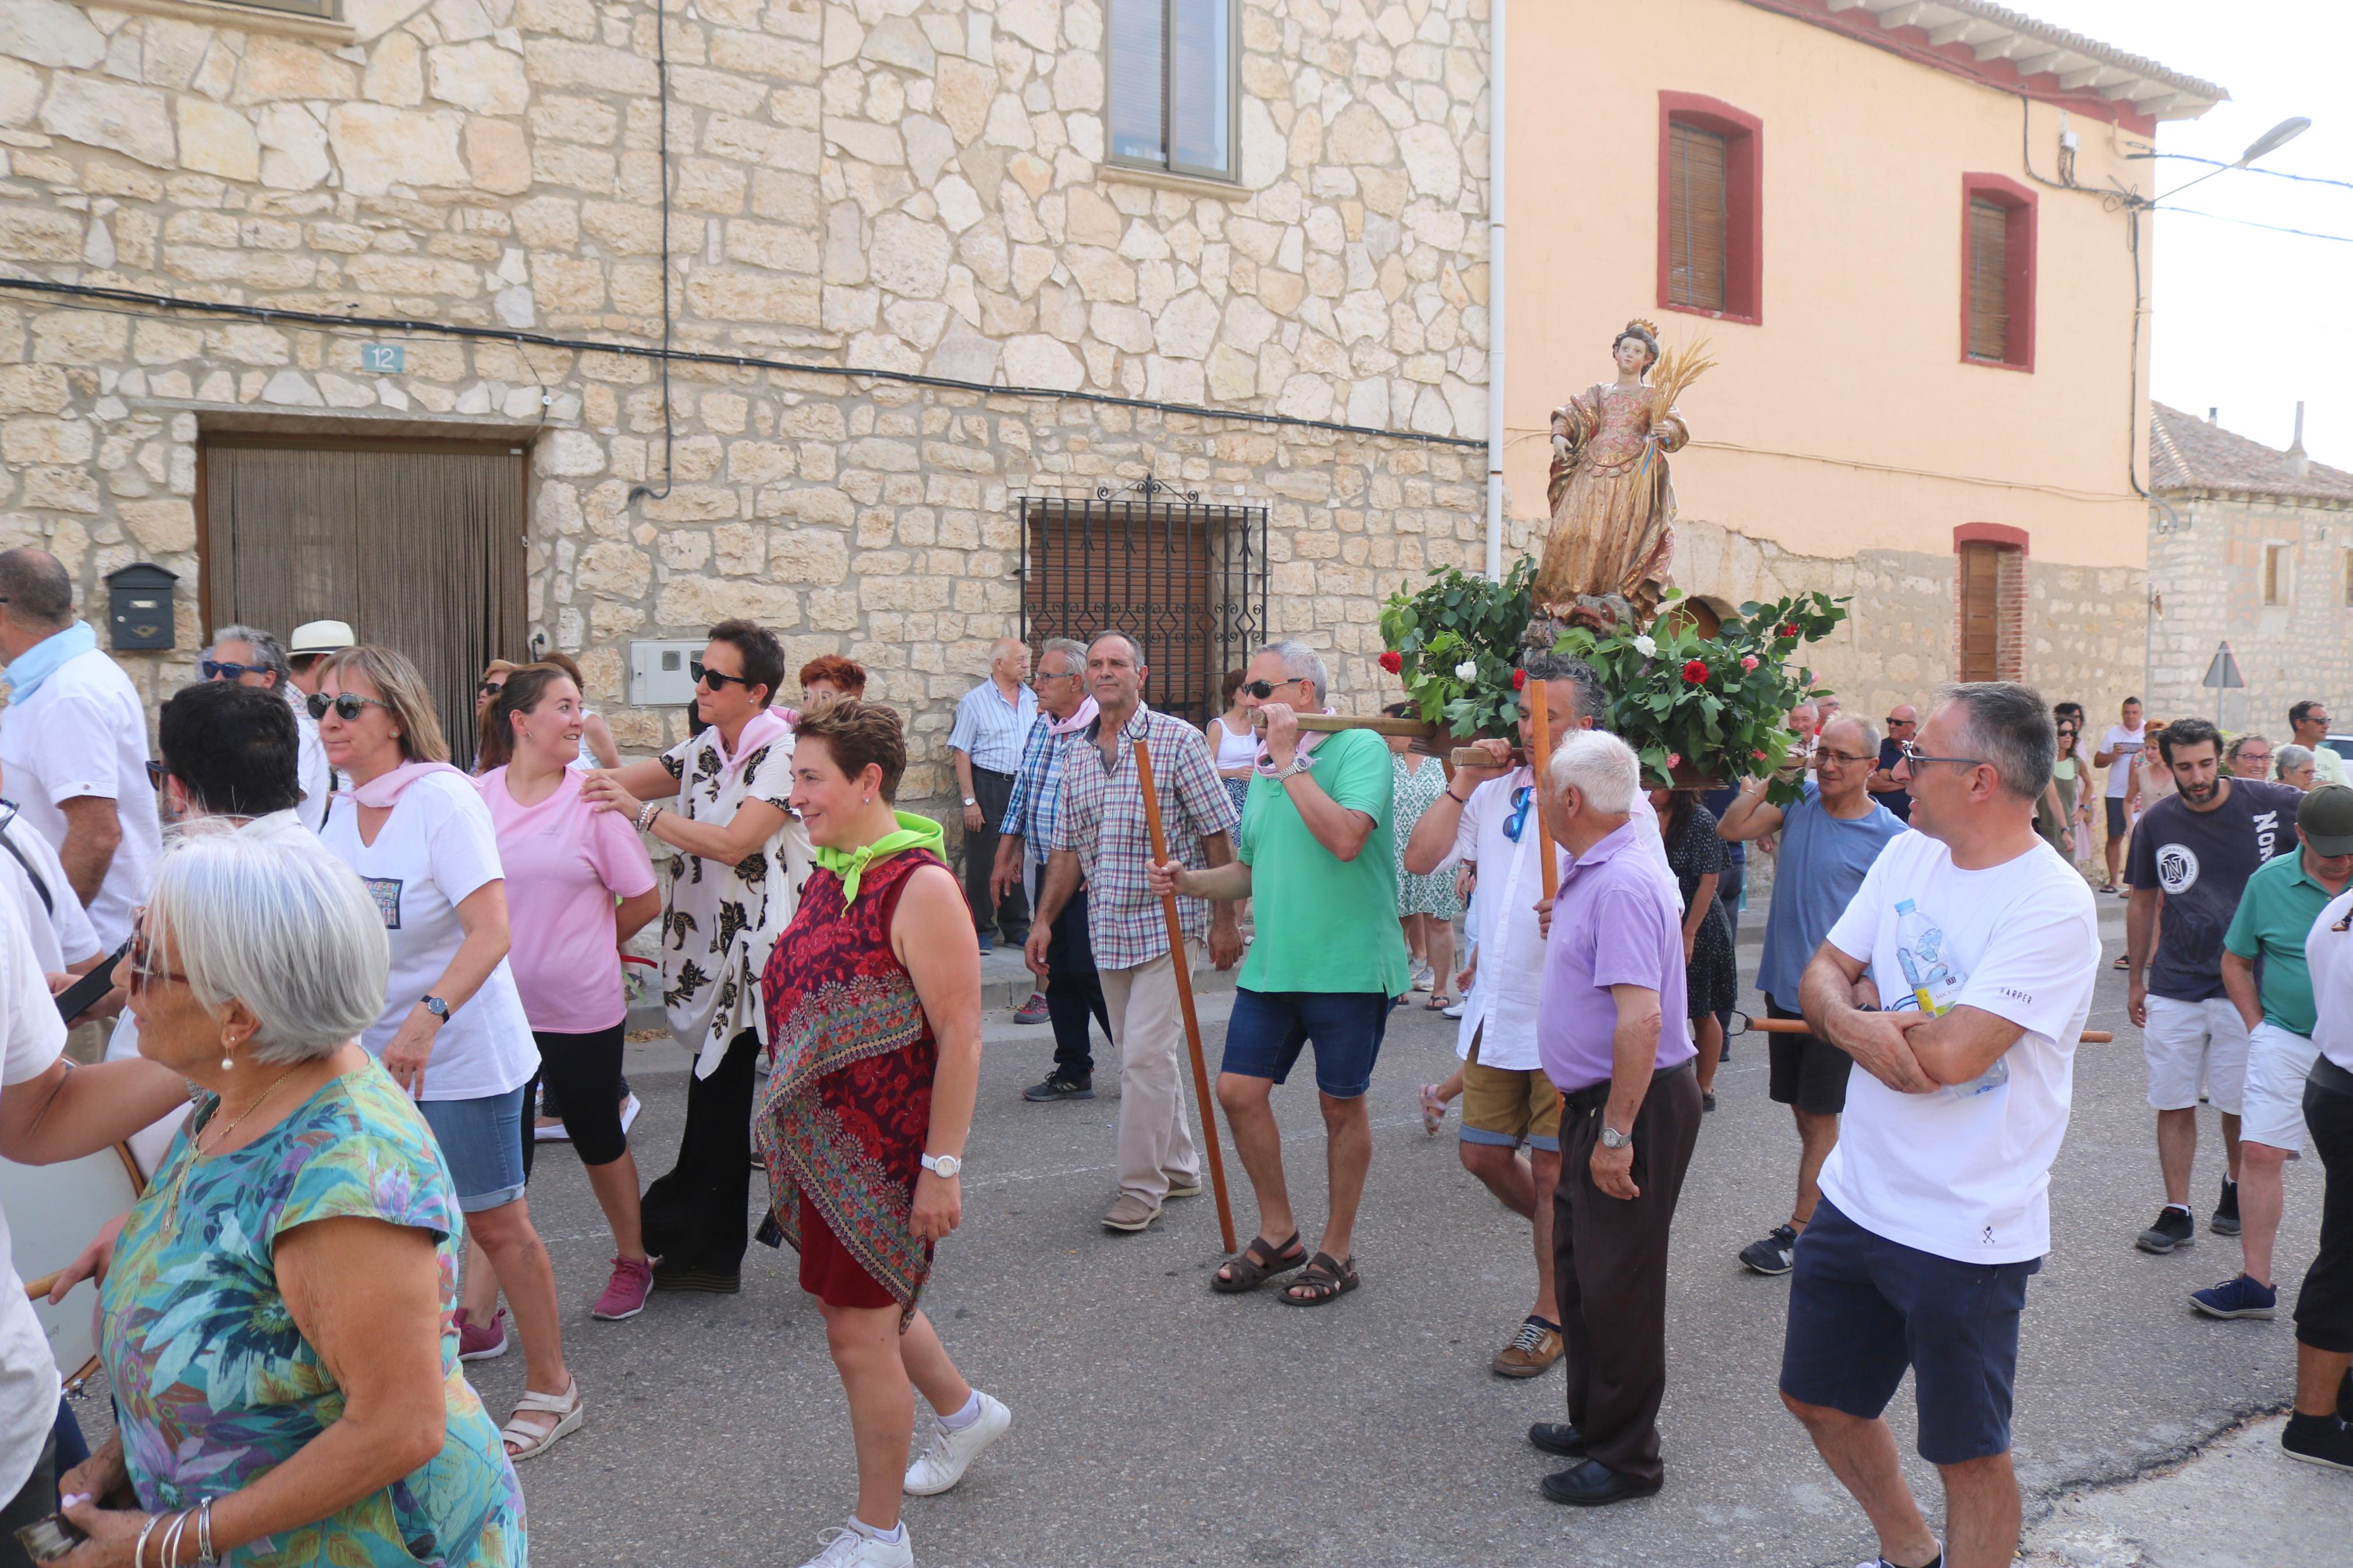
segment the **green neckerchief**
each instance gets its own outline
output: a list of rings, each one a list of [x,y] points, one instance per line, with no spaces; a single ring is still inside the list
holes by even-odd
[[[860,890],[863,871],[873,859],[910,848],[929,848],[938,853],[944,845],[944,828],[938,821],[914,815],[894,811],[899,829],[853,852],[822,846],[814,847],[814,859],[820,868],[832,871],[841,879],[845,910],[853,903]]]

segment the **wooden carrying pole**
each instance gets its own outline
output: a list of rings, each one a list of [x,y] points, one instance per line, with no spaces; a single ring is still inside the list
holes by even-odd
[[[1810,1027],[1804,1019],[1749,1018],[1746,1031],[1774,1034],[1806,1034],[1810,1032]],[[2110,1031],[2086,1030],[2080,1035],[2080,1043],[2095,1044],[2113,1043],[2113,1035]]]
[[[1164,896],[1163,906],[1177,994],[1188,1047],[1202,1138],[1208,1162],[1224,1249],[1229,1255],[1239,1251],[1224,1172],[1219,1130],[1207,1070],[1176,896],[1173,891]],[[1135,761],[1154,864],[1166,864],[1168,858],[1155,783],[1146,741],[1140,736],[1134,742]]]
[[[1528,684],[1534,775],[1531,782],[1531,815],[1535,826],[1543,898],[1549,900],[1556,895],[1558,873],[1556,856],[1544,815],[1542,796],[1546,766],[1551,752],[1546,683],[1538,679]]]

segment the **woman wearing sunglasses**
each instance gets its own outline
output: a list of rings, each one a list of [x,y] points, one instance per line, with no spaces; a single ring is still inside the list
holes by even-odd
[[[778,934],[790,920],[813,858],[807,835],[791,811],[793,730],[769,705],[786,669],[783,649],[774,634],[746,620],[728,620],[712,628],[702,658],[694,662],[698,731],[660,756],[587,776],[583,795],[595,807],[619,815],[667,848],[668,883],[660,943],[666,1007],[672,1034],[696,1058],[678,1163],[645,1193],[641,1210],[645,1244],[656,1257],[654,1288],[732,1292],[740,1289],[751,1154],[749,1125],[755,1067],[765,1035],[760,979]]]
[[[321,842],[357,872],[377,904],[390,945],[391,978],[382,1015],[361,1039],[424,1113],[450,1170],[469,1235],[489,1257],[525,1342],[527,1391],[504,1432],[511,1458],[533,1458],[582,1424],[581,1393],[564,1361],[553,1268],[524,1201],[524,1098],[541,1060],[507,961],[511,935],[503,869],[491,816],[470,779],[453,766],[424,679],[404,654],[364,645],[339,651],[326,663],[313,706],[330,762],[353,782],[345,802],[331,814]],[[504,1337],[493,1325],[478,1325],[470,1337],[461,1318],[461,1354],[477,1355]]]

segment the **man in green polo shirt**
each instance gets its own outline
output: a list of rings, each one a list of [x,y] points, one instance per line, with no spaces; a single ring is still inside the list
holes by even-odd
[[[2316,1011],[2306,960],[2306,941],[2323,908],[2353,880],[2353,788],[2323,784],[2306,794],[2297,812],[2298,853],[2272,859],[2250,877],[2224,940],[2221,973],[2226,991],[2251,1031],[2242,1110],[2240,1198],[2244,1272],[2190,1297],[2194,1308],[2211,1318],[2274,1318],[2277,1293],[2272,1273],[2274,1243],[2284,1208],[2283,1163],[2300,1156],[2304,1139],[2303,1090],[2318,1050],[2312,1039]]]

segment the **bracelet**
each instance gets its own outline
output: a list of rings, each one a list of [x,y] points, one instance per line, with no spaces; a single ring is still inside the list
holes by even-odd
[[[214,1546],[210,1511],[213,1500],[207,1497],[201,1500],[198,1512],[198,1563],[208,1567],[219,1562]]]
[[[1456,796],[1450,784],[1443,793],[1451,800],[1455,801],[1458,805],[1466,806],[1470,803],[1468,797]]]
[[[648,831],[652,822],[664,808],[659,802],[648,802],[642,805],[636,820],[636,826],[638,831],[643,832]]]
[[[191,1511],[184,1510],[174,1517],[171,1523],[164,1531],[159,1549],[159,1553],[162,1568],[179,1568],[176,1561],[183,1535]]]
[[[161,1515],[149,1515],[135,1542],[132,1560],[132,1568],[143,1568],[143,1554],[148,1541],[161,1521]]]

